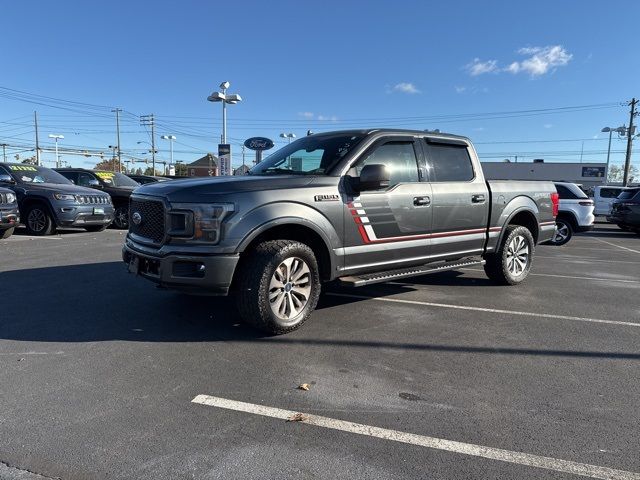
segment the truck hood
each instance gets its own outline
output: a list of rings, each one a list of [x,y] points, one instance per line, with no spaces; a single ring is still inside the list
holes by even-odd
[[[314,177],[310,176],[290,175],[264,176],[247,176],[210,177],[204,178],[193,178],[146,184],[136,189],[134,194],[141,194],[153,196],[164,196],[174,201],[187,202],[205,201],[212,195],[233,194],[252,191],[273,190],[305,187],[313,181]]]

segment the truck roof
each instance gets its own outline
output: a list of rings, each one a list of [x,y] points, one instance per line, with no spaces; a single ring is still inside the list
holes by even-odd
[[[464,136],[452,134],[450,133],[427,130],[403,129],[383,128],[371,128],[369,129],[349,129],[315,133],[314,135],[330,135],[341,134],[370,135],[375,133],[388,134],[399,134],[422,135],[432,137],[447,139],[452,139],[466,141],[470,142],[469,138]]]

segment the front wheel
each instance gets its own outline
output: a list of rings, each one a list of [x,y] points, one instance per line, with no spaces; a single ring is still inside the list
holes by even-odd
[[[25,224],[27,232],[31,235],[38,236],[42,236],[51,235],[55,229],[55,224],[47,208],[41,204],[36,204],[29,207],[26,213],[26,220]]]
[[[129,211],[128,206],[120,206],[115,209],[114,215],[114,219],[112,224],[115,228],[120,229],[128,229],[129,225],[129,221],[128,219],[129,215]]]
[[[238,290],[236,296],[238,311],[245,322],[271,334],[283,334],[297,329],[305,322],[317,305],[321,289],[318,264],[314,254],[310,247],[300,242],[288,240],[274,240],[261,243],[245,258],[239,268],[237,286]]]
[[[496,253],[488,254],[486,258],[485,272],[490,279],[497,283],[505,285],[513,285],[518,284],[525,280],[528,275],[530,270],[535,249],[535,243],[531,232],[525,227],[517,225],[506,226],[503,239]]]

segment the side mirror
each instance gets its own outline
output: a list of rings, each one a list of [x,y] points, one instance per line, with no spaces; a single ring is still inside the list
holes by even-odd
[[[15,181],[10,175],[6,174],[0,174],[0,183],[11,184],[13,184],[17,183]]]
[[[390,177],[389,172],[384,164],[370,164],[369,165],[365,165],[361,171],[358,184],[358,191],[367,191],[383,189],[389,187]]]
[[[88,186],[92,188],[96,188],[101,189],[102,187],[102,186],[98,180],[92,179],[90,180],[88,180]]]

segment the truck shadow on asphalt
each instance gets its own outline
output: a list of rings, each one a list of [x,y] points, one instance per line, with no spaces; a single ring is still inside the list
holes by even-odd
[[[339,338],[333,328],[320,330],[310,325],[288,335],[272,337],[241,324],[230,300],[212,297],[189,296],[157,289],[151,284],[126,273],[122,262],[109,262],[0,272],[0,298],[13,306],[3,309],[0,319],[0,340],[32,342],[85,342],[106,341],[159,342],[216,342],[225,341],[268,342],[280,344],[356,348],[380,348],[407,351],[435,351],[461,353],[595,358],[629,360],[640,360],[640,353],[530,349],[504,347],[429,344],[414,342],[379,341]],[[480,287],[492,285],[488,280],[460,277],[460,272],[450,272],[416,278],[413,283],[440,285],[447,283]],[[318,309],[312,316],[311,323],[327,309],[337,308],[366,300],[362,298],[339,297],[327,295],[322,297]],[[410,291],[409,285],[376,285],[376,295],[385,296]],[[328,291],[356,293],[330,285]],[[371,291],[356,292],[366,297]]]

